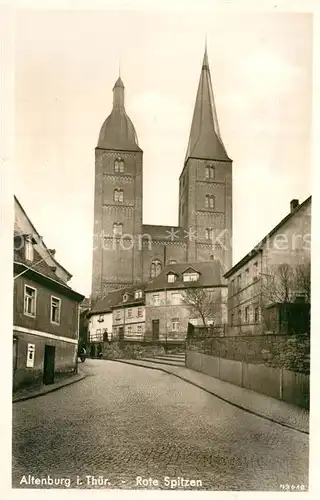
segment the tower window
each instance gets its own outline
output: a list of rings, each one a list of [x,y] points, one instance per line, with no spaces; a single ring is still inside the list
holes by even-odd
[[[213,195],[206,195],[206,208],[210,208],[211,209],[215,208],[215,196]]]
[[[205,239],[208,240],[212,240],[213,238],[213,228],[207,228],[205,231]]]
[[[213,179],[214,177],[214,167],[212,165],[208,165],[207,167],[206,165],[206,178],[209,179]]]
[[[114,223],[113,226],[113,235],[122,235],[123,229],[123,224],[121,223]]]
[[[114,189],[114,201],[117,202],[123,202],[124,198],[123,189],[119,189],[118,188]]]
[[[151,263],[150,273],[150,277],[153,278],[157,277],[161,272],[162,268],[161,262],[158,260],[156,260]]]
[[[124,171],[124,162],[121,158],[117,158],[114,163],[114,171],[117,173],[123,173]]]

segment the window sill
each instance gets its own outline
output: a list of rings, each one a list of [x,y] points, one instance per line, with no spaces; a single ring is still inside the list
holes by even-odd
[[[24,311],[24,315],[30,317],[35,318],[36,316],[36,314],[32,314],[25,312]]]

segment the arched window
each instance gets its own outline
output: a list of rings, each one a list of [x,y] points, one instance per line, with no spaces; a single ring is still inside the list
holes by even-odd
[[[124,163],[123,159],[119,158],[117,158],[114,163],[114,170],[117,174],[118,172],[123,173],[124,171]]]
[[[215,207],[215,196],[213,195],[206,195],[206,208],[214,209]]]
[[[113,235],[121,235],[123,231],[123,224],[121,223],[114,223],[113,226]]]
[[[214,177],[214,166],[210,164],[206,166],[206,178],[209,179],[213,179]]]
[[[208,240],[212,240],[213,238],[213,228],[207,228],[205,231],[205,239]]]
[[[162,268],[162,265],[160,261],[158,260],[154,260],[151,264],[150,273],[150,277],[153,278],[157,277],[161,272]]]
[[[123,189],[119,189],[117,188],[115,189],[114,190],[114,201],[117,202],[123,202],[124,198],[123,193]]]

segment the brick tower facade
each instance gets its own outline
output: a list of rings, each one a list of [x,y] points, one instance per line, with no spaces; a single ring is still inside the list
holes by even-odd
[[[136,242],[142,232],[142,151],[139,147],[135,130],[133,125],[125,110],[124,103],[124,85],[119,77],[113,89],[113,110],[102,126],[97,146],[95,152],[95,186],[92,291],[92,299],[103,296],[106,292],[141,281],[142,265],[142,251]]]
[[[218,258],[226,271],[232,266],[232,161],[227,154],[221,138],[213,95],[207,50],[205,51],[197,94],[184,167],[180,176],[179,193],[179,225],[189,232],[187,255],[187,261],[193,262]]]
[[[133,125],[125,110],[124,103],[124,85],[119,77],[113,89],[113,110],[102,126],[96,150],[94,219],[93,273],[92,278],[92,299],[101,298],[109,291],[152,279],[157,276],[165,265],[172,263],[204,261],[219,259],[225,272],[232,266],[232,160],[228,157],[220,135],[213,94],[207,52],[205,50],[185,161],[179,182],[179,226],[144,225],[142,217],[143,177],[143,154],[138,144],[137,136]]]

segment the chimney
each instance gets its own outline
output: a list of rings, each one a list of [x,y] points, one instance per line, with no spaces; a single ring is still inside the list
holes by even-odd
[[[56,250],[54,249],[49,249],[49,253],[50,253],[52,257],[54,257],[56,253]]]
[[[25,235],[24,244],[24,256],[27,261],[32,262],[33,262],[34,256],[33,242],[32,235]]]
[[[291,199],[290,206],[290,213],[292,213],[299,205],[299,200],[297,199],[293,199],[292,201]]]

